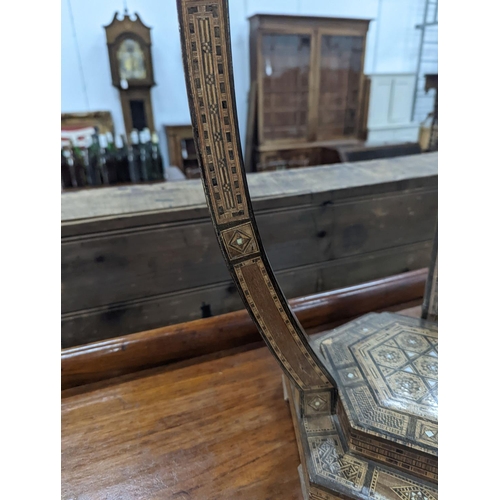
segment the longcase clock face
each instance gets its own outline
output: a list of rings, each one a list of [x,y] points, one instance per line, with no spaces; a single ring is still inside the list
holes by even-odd
[[[120,80],[140,80],[146,78],[146,68],[143,50],[138,42],[132,39],[125,39],[120,45],[117,52],[117,57],[119,65]]]

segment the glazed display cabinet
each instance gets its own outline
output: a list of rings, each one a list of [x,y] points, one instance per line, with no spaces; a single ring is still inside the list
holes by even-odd
[[[366,125],[368,85],[363,71],[368,20],[293,16],[255,15],[250,18],[250,48],[251,80],[247,137],[247,161],[253,166],[249,170],[271,170],[336,162],[335,145],[359,143],[366,135]]]

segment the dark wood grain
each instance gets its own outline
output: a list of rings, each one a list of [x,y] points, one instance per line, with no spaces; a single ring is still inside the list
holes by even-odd
[[[239,295],[226,270],[227,281],[219,281],[213,285],[193,288],[161,295],[147,295],[139,299],[130,301],[122,301],[105,306],[62,314],[62,347],[65,348],[147,330],[199,319],[201,315],[201,303],[210,304],[212,315],[219,315],[232,311],[236,311],[244,307]],[[428,266],[431,245],[430,241],[392,248],[372,253],[369,257],[362,255],[277,271],[276,275],[284,293],[289,297],[297,297],[350,286]],[[105,267],[102,272],[113,280],[113,275],[119,274],[118,268],[112,269]],[[129,286],[142,279],[139,275],[135,280],[130,276]],[[94,288],[99,289],[103,278],[94,283]],[[117,285],[115,299],[123,292]],[[128,273],[127,268],[123,268],[123,273]]]
[[[62,264],[64,284],[63,313],[79,310],[106,306],[111,299],[111,290],[119,290],[120,301],[142,300],[147,297],[181,292],[230,280],[215,239],[210,221],[206,219],[182,224],[140,227],[133,232],[111,232],[85,239],[64,240],[62,246],[63,257]],[[293,208],[271,211],[260,215],[256,221],[262,229],[262,238],[274,270],[278,272],[324,263],[331,263],[338,259],[363,255],[356,263],[364,262],[363,272],[369,272],[367,255],[376,257],[375,252],[392,249],[395,255],[406,253],[404,246],[432,241],[433,228],[429,221],[436,219],[437,197],[435,190],[423,192],[392,194],[388,196],[357,200],[343,204]],[[414,256],[418,250],[412,247],[411,252]],[[337,273],[342,274],[343,261]]]
[[[260,336],[246,310],[241,310],[236,312],[139,333],[62,350],[61,361],[62,389],[73,387],[168,363],[246,344],[260,340]],[[304,327],[309,332],[322,327],[347,320],[365,313],[376,310],[385,310],[394,306],[422,298],[427,274],[425,269],[419,270],[355,286],[290,300],[293,310]]]
[[[62,199],[62,240],[61,253],[62,303],[62,347],[68,347],[200,318],[202,301],[210,305],[214,315],[242,309],[243,305],[226,269],[211,227],[200,181],[193,180],[159,185],[128,187],[66,194]],[[248,175],[256,217],[269,259],[286,297],[296,297],[361,283],[428,266],[433,233],[426,220],[437,215],[437,154],[428,154],[351,164]]]
[[[392,144],[376,145],[338,146],[337,150],[342,162],[354,162],[385,158],[390,158],[409,155],[420,154],[422,153],[419,143],[396,143]]]

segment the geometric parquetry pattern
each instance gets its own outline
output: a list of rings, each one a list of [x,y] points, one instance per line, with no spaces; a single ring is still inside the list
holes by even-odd
[[[346,488],[346,497],[367,500],[368,498],[374,500],[438,500],[438,492],[435,486],[425,482],[415,480],[384,465],[377,465],[345,448],[341,436],[342,431],[335,419],[330,416],[319,416],[303,418],[302,423],[305,434],[305,455],[311,458],[310,465],[306,463],[311,479],[309,498],[317,500],[330,500],[339,498],[336,493],[342,488]],[[327,482],[330,491],[326,491],[317,487],[319,479]],[[292,397],[291,407],[298,419],[297,408]],[[324,423],[327,418],[328,424]]]
[[[326,437],[311,437],[308,440],[316,473],[320,476],[337,482],[358,490],[362,488],[368,467],[367,463],[357,459],[350,455],[344,454],[338,438],[332,436]]]
[[[348,390],[357,415],[360,421],[368,425],[372,425],[376,423],[378,428],[387,432],[394,433],[405,433],[407,429],[409,420],[408,416],[387,409],[379,406],[367,387],[363,386]]]
[[[437,416],[438,353],[437,338],[430,337],[427,330],[395,322],[378,332],[360,340],[351,347],[351,351],[364,372],[374,375],[368,380],[373,381],[373,387],[379,395],[379,401],[382,406],[395,407],[401,405],[401,401],[406,402],[406,409],[410,412],[430,418]],[[391,401],[398,402],[391,405]]]
[[[334,335],[321,339],[319,347],[334,377],[341,381],[339,385],[339,394],[352,427],[398,441],[402,441],[437,456],[438,436],[438,342],[437,325],[430,323],[387,313],[367,315],[336,330]]]
[[[438,444],[438,426],[432,423],[425,421],[418,421],[416,427],[416,434],[421,441],[429,443],[430,445],[437,446]]]
[[[249,217],[248,205],[244,191],[243,170],[238,152],[235,126],[237,122],[234,112],[231,90],[226,81],[229,70],[230,58],[227,53],[224,30],[226,21],[215,1],[197,1],[184,6],[183,23],[188,28],[185,33],[185,47],[190,63],[190,85],[199,115],[197,122],[199,149],[205,167],[206,188],[210,194],[208,201],[212,208],[212,212],[218,224],[245,219]]]
[[[398,496],[402,500],[433,500],[436,498],[432,495],[422,492],[422,489],[417,486],[400,486],[392,489]]]
[[[438,500],[438,490],[432,487],[425,487],[399,474],[387,470],[377,466],[373,473],[370,488],[370,498],[377,500]]]
[[[258,251],[258,245],[251,224],[247,222],[238,226],[230,228],[231,229],[221,231],[221,236],[230,259],[236,259],[250,255]]]
[[[416,486],[405,486],[401,487],[396,487],[392,488],[393,490],[398,496],[402,500],[435,500],[435,497],[431,494],[427,493],[420,488]]]

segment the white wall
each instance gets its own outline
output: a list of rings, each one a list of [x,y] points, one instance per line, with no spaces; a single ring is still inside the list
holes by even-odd
[[[308,15],[363,18],[372,19],[368,35],[365,62],[365,73],[399,73],[416,71],[419,41],[419,32],[414,26],[422,21],[424,0],[229,0],[236,101],[243,144],[245,135],[247,96],[249,81],[249,28],[247,18],[255,13]],[[115,11],[123,12],[124,0],[62,0],[62,81],[61,112],[80,112],[102,110],[111,111],[117,132],[124,133],[124,127],[118,91],[112,86],[104,28],[112,19]],[[175,0],[126,0],[130,13],[138,12],[145,24],[152,27],[152,47],[155,78],[157,86],[152,89],[152,101],[156,128],[160,131],[162,149],[166,156],[166,139],[163,132],[164,124],[184,124],[190,121],[183,71]]]

